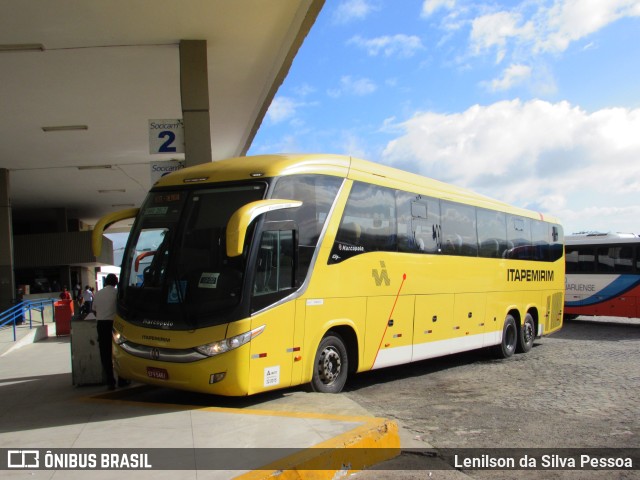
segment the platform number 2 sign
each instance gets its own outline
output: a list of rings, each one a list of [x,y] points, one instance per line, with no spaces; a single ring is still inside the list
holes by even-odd
[[[148,121],[149,139],[149,154],[165,154],[184,153],[184,124],[182,119],[152,119]]]

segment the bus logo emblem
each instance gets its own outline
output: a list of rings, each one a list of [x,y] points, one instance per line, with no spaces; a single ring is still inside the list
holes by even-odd
[[[388,275],[384,261],[380,261],[381,270],[382,269],[380,273],[377,269],[372,269],[372,276],[375,282],[378,287],[382,285],[382,282],[384,282],[386,287],[390,285],[390,279]]]

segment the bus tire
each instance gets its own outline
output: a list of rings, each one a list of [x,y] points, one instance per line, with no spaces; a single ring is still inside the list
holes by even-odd
[[[348,372],[348,357],[346,348],[342,339],[338,334],[331,332],[324,337],[320,343],[315,356],[311,385],[313,391],[323,393],[339,393],[345,385]]]
[[[518,332],[516,322],[514,318],[511,314],[508,314],[505,319],[503,327],[502,340],[500,344],[495,347],[496,357],[505,359],[510,357],[514,354],[518,340]]]
[[[518,353],[527,353],[532,349],[536,334],[535,329],[535,323],[533,318],[531,314],[527,313],[524,320],[524,323],[519,330],[517,350]]]

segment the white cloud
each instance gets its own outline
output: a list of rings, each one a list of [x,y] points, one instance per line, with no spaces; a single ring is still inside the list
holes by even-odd
[[[273,100],[266,114],[269,120],[274,123],[279,123],[295,116],[297,108],[299,104],[293,99],[289,97],[277,96]]]
[[[291,120],[295,118],[300,108],[312,105],[315,103],[309,103],[301,102],[293,98],[285,96],[276,96],[273,100],[267,112],[266,116],[271,123],[277,124],[287,120]]]
[[[380,54],[389,57],[396,55],[403,58],[407,58],[412,56],[418,51],[424,48],[420,37],[413,35],[397,34],[392,36],[388,35],[369,39],[365,39],[358,35],[351,38],[346,44],[354,44],[359,47],[364,48],[370,56],[376,56]]]
[[[281,139],[277,140],[272,143],[263,145],[255,153],[266,154],[273,154],[274,152],[285,153],[292,153],[302,151],[296,135],[284,135]]]
[[[559,211],[561,218],[565,220],[565,229],[566,233],[575,233],[583,231],[613,232],[630,233],[640,234],[640,227],[637,220],[640,216],[640,205],[620,206],[622,207],[610,206],[603,207],[593,206],[578,210],[568,208]]]
[[[365,96],[371,94],[377,90],[376,84],[371,80],[367,78],[354,78],[348,75],[340,78],[340,88],[332,89],[327,92],[330,97],[337,98],[343,95]]]
[[[559,215],[570,230],[593,229],[597,219],[583,212],[610,208],[620,216],[606,219],[611,229],[626,231],[637,230],[637,214],[640,209],[640,161],[640,109],[607,109],[589,113],[566,102],[552,103],[536,100],[523,103],[517,99],[484,106],[476,105],[461,113],[445,114],[429,112],[418,114],[403,124],[404,134],[388,144],[383,154],[383,162],[451,183],[457,184],[514,204]]]
[[[380,128],[379,132],[391,133],[395,133],[402,132],[402,126],[397,124],[397,120],[395,116],[391,116],[383,120],[382,126]]]
[[[356,20],[361,20],[378,8],[370,1],[366,0],[345,0],[336,9],[333,14],[333,21],[337,24],[346,24]]]
[[[526,17],[529,8],[536,3],[523,2],[511,9],[485,13],[471,19],[470,47],[474,54],[483,54],[496,48],[499,58],[505,54],[505,50],[511,42],[520,46],[528,46],[531,54],[548,52],[557,53],[566,50],[571,42],[581,40],[622,18],[640,16],[640,0],[555,0],[547,7],[544,2],[538,3],[539,7]]]
[[[352,132],[344,131],[341,136],[341,144],[337,148],[337,152],[359,158],[369,158],[369,153],[365,141]]]
[[[640,16],[640,0],[523,0],[512,4],[509,8],[503,6],[491,8],[487,5],[477,5],[465,9],[455,8],[459,15],[455,25],[470,25],[469,42],[467,53],[460,61],[468,61],[468,55],[475,56],[493,55],[496,65],[505,62],[530,65],[531,73],[530,87],[539,94],[545,91],[555,91],[555,82],[547,70],[538,75],[535,70],[539,68],[545,69],[544,61],[550,55],[557,55],[567,50],[572,43],[581,41],[585,43],[583,50],[593,48],[593,42],[589,42],[589,37],[604,28],[623,18]],[[504,77],[502,82],[494,79],[492,87],[496,90],[503,90],[509,87],[509,78]],[[441,5],[441,0],[423,4],[423,11],[427,4],[434,8]],[[446,31],[450,28],[446,18],[441,20],[441,28]]]
[[[530,66],[519,64],[514,64],[505,69],[501,77],[490,82],[486,86],[491,91],[501,91],[508,90],[517,85],[521,84],[530,78],[532,70]]]
[[[510,12],[502,11],[477,17],[472,22],[472,26],[470,36],[472,51],[476,54],[481,54],[494,48],[497,48],[497,54],[496,63],[500,63],[505,56],[507,43],[510,39],[524,39],[531,38],[533,34],[533,24],[529,22],[524,22],[520,14],[516,12]]]
[[[311,94],[316,92],[316,88],[306,83],[303,83],[303,84],[299,86],[294,88],[294,92],[299,96],[301,97],[305,97]]]
[[[301,120],[295,118],[300,108],[313,106],[317,106],[319,102],[302,101],[286,96],[276,96],[273,100],[266,114],[266,118],[273,124],[277,124],[289,120],[294,127],[300,127],[302,124]],[[315,91],[306,85],[300,88],[303,90],[296,90],[299,95],[303,96]]]
[[[539,16],[540,30],[535,46],[535,51],[563,52],[570,43],[581,39],[624,17],[640,16],[640,0],[565,0],[554,3],[550,8],[541,10]]]
[[[455,0],[424,0],[421,15],[425,17],[431,16],[434,12],[440,9],[444,9],[451,10],[455,7]]]

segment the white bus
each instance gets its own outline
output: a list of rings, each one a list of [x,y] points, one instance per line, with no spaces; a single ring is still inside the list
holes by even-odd
[[[570,319],[581,315],[594,316],[640,317],[640,237],[633,234],[607,233],[586,233],[566,236],[566,277],[565,316]]]

